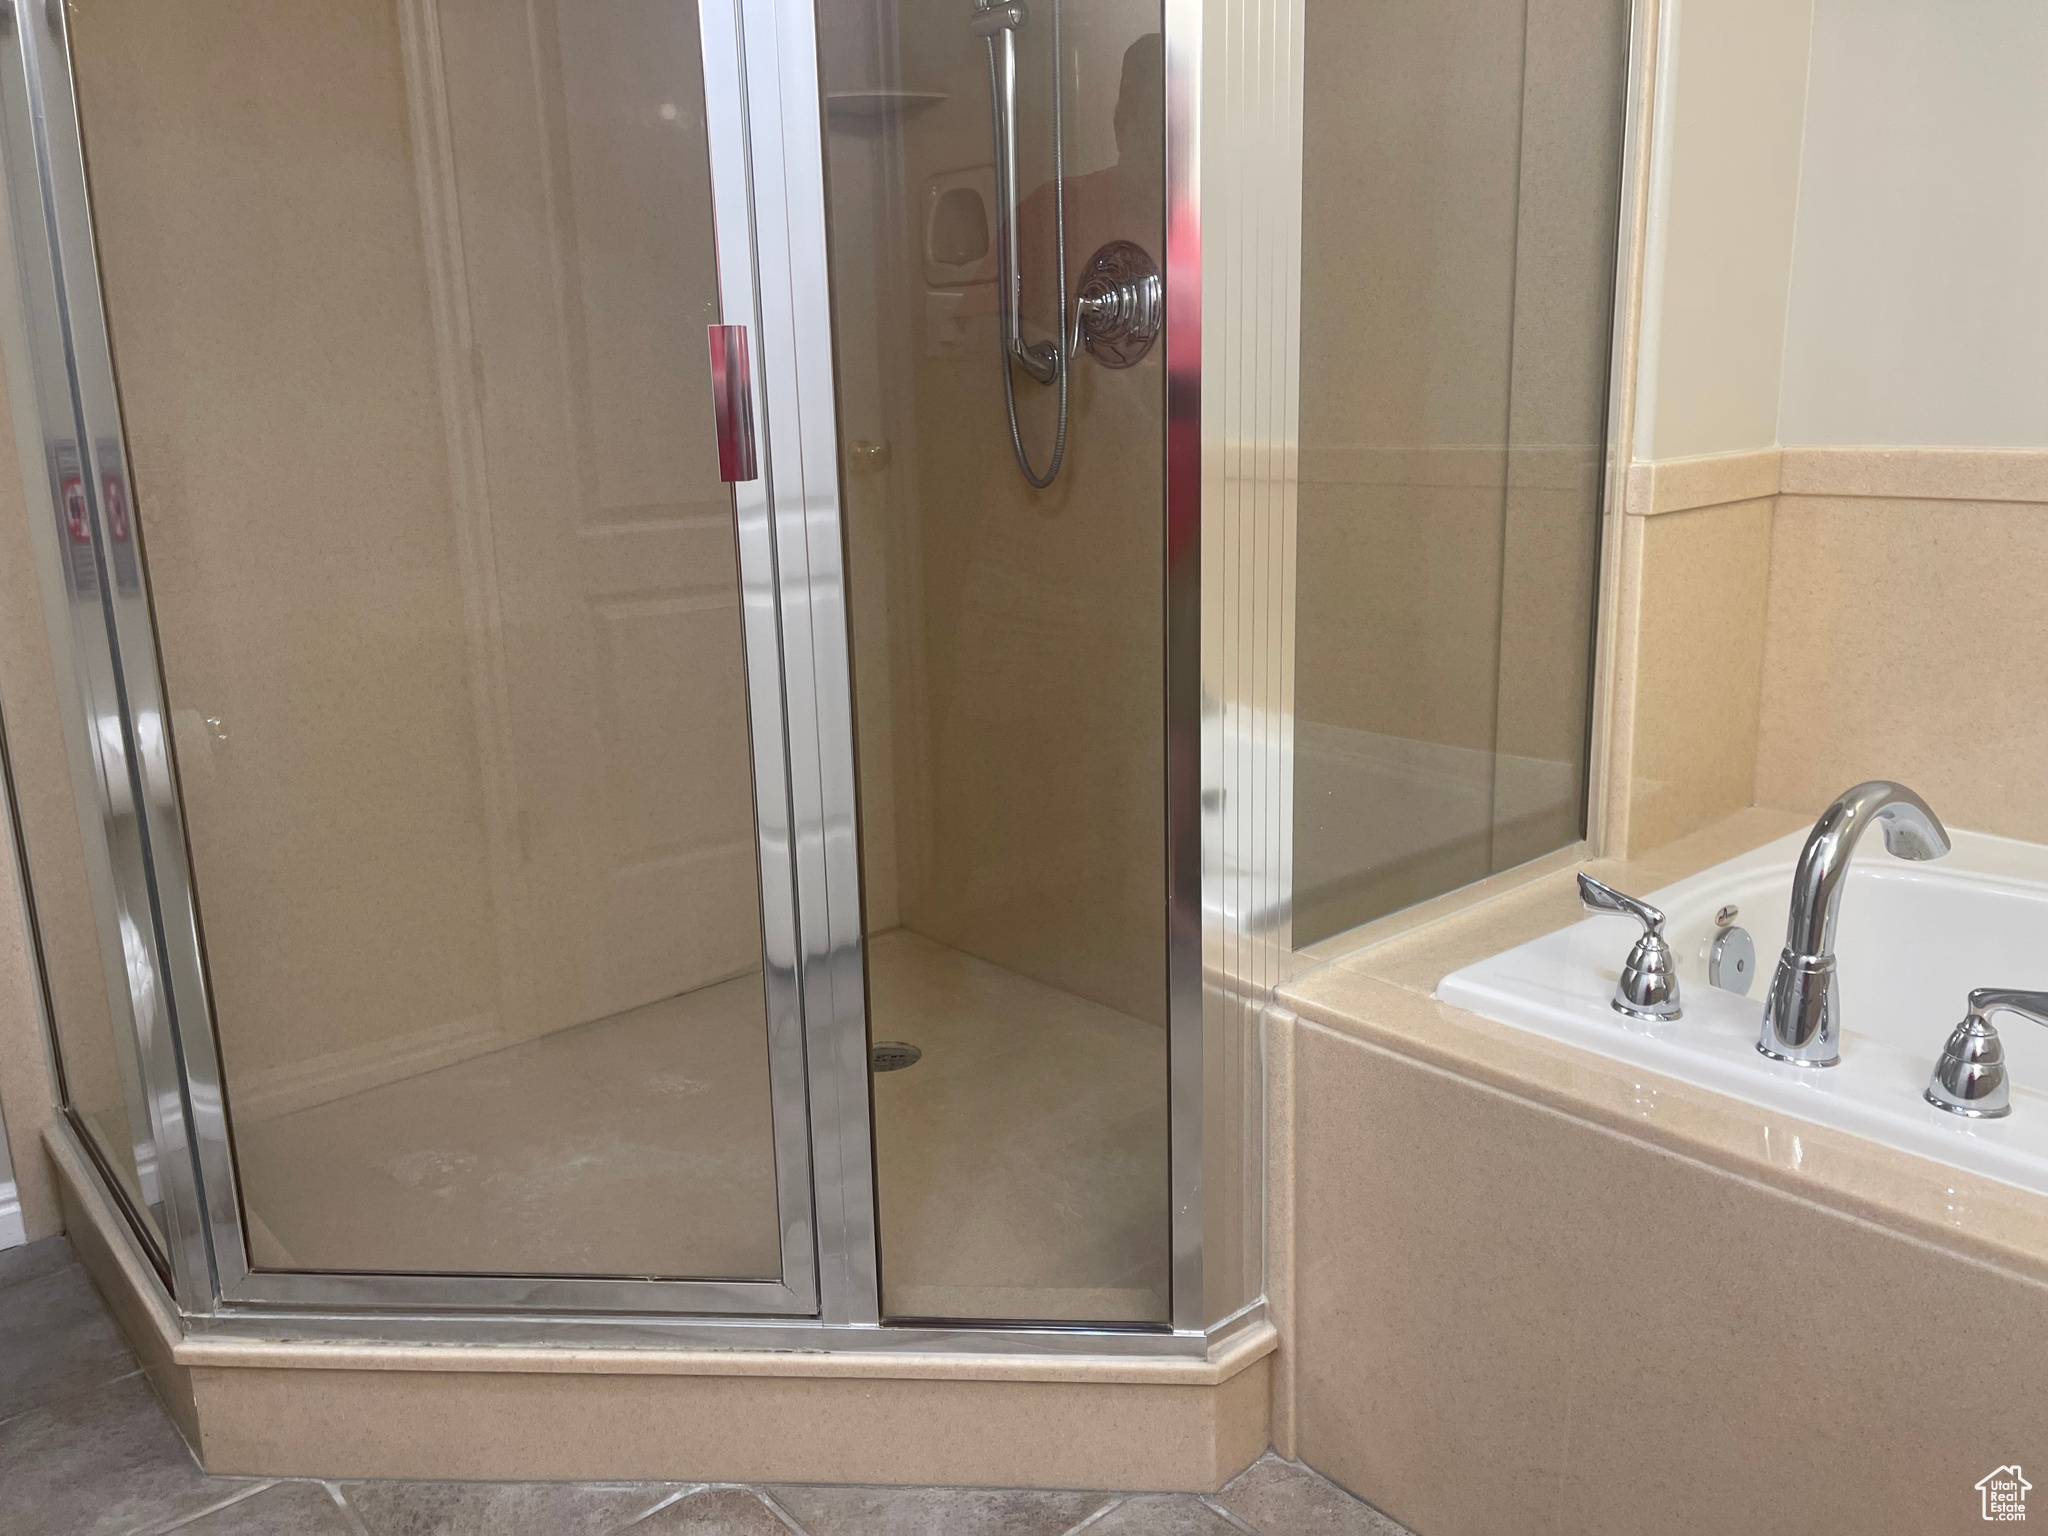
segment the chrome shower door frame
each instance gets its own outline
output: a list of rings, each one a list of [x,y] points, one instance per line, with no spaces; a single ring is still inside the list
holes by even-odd
[[[0,0],[0,133],[27,335],[15,376],[17,423],[35,419],[54,466],[59,443],[88,463],[83,490],[101,587],[91,611],[49,612],[60,686],[83,694],[83,715],[68,739],[102,933],[145,935],[152,961],[127,979],[162,1169],[168,1253],[158,1263],[188,1328],[212,1336],[529,1344],[583,1342],[779,1348],[1195,1356],[1263,1317],[1263,1303],[1219,1307],[1205,1297],[1202,765],[1201,242],[1202,0],[1161,0],[1166,65],[1165,504],[1161,509],[1168,930],[1171,1318],[1168,1328],[1102,1324],[887,1325],[880,1316],[857,795],[826,209],[824,109],[815,0],[698,0],[722,320],[750,328],[759,479],[734,484],[757,818],[783,1274],[774,1282],[258,1271],[249,1262],[147,577],[132,594],[108,586],[109,534],[97,474],[130,474],[99,279],[63,5]],[[65,491],[52,477],[29,512],[42,526],[39,566],[55,558],[54,513]]]
[[[813,1048],[813,1094],[844,1094],[815,1108],[826,1323],[874,1329],[862,1348],[892,1337],[902,1347],[1013,1348],[1038,1352],[1202,1354],[1212,1341],[1264,1320],[1264,1301],[1219,1307],[1205,1291],[1203,900],[1202,837],[1202,324],[1201,165],[1204,0],[1158,0],[1164,48],[1165,322],[1160,338],[1166,373],[1160,549],[1164,674],[1159,681],[1167,741],[1160,792],[1167,839],[1161,894],[1167,913],[1167,951],[1159,957],[1168,996],[1170,1311],[1168,1326],[1099,1324],[881,1325],[867,1058],[868,1031],[853,709],[827,209],[818,0],[703,0],[704,14],[727,2],[741,14],[759,271],[787,274],[787,291],[764,307],[760,340],[781,442],[771,441],[786,658],[792,685],[789,717],[792,785],[805,808],[797,845],[805,991]],[[797,681],[807,686],[815,713],[797,708]]]
[[[741,3],[704,0],[700,24],[722,318],[757,336],[752,402],[763,440],[760,478],[733,485],[759,868],[781,1273],[771,1280],[263,1271],[248,1252],[146,563],[137,557],[114,579],[117,538],[103,489],[132,484],[101,287],[64,6],[15,3],[0,12],[0,96],[11,228],[20,284],[28,392],[50,474],[47,494],[30,505],[45,596],[67,593],[53,530],[61,507],[90,535],[96,590],[47,612],[66,705],[67,731],[101,936],[130,934],[126,986],[158,1154],[167,1254],[152,1254],[180,1311],[201,1324],[245,1320],[275,1334],[291,1313],[380,1319],[486,1313],[780,1321],[873,1322],[875,1299],[865,1044],[858,1005],[857,891],[829,890],[828,847],[852,839],[851,817],[832,824],[824,807],[851,787],[842,614],[836,604],[836,557],[827,564],[827,600],[814,603],[812,576],[823,538],[812,509],[836,510],[835,442],[809,443],[800,427],[804,359],[795,339],[823,318],[801,311],[802,284],[788,280],[790,252],[822,247],[822,181],[812,231],[791,215],[805,200],[782,185],[784,158],[800,132],[778,102],[779,41],[771,31],[744,44]],[[839,999],[853,987],[853,1038]],[[815,78],[814,49],[795,62]]]

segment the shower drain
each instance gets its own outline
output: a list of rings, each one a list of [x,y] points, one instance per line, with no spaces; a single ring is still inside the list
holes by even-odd
[[[914,1045],[902,1042],[879,1042],[871,1047],[871,1067],[874,1072],[889,1072],[903,1069],[915,1064],[921,1057],[921,1049]]]

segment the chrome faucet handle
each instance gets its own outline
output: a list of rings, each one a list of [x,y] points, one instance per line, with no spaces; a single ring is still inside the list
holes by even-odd
[[[1664,913],[1647,903],[1617,890],[1582,872],[1576,877],[1583,906],[1590,911],[1632,917],[1642,924],[1644,930],[1627,957],[1610,1006],[1629,1017],[1652,1021],[1673,1021],[1682,1016],[1675,957],[1663,937]]]
[[[1928,1102],[1950,1113],[1969,1118],[2000,1118],[2010,1113],[2009,1083],[2002,1045],[1990,1015],[2008,1011],[2048,1027],[2048,992],[1977,988],[1969,994],[1966,1015],[1949,1036],[1924,1095]]]

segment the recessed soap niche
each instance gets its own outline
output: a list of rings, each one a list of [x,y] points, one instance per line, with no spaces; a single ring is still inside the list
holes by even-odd
[[[923,248],[927,282],[935,286],[959,286],[995,280],[994,239],[995,178],[992,164],[936,173],[928,179],[923,202]]]
[[[994,166],[985,164],[935,173],[927,179],[922,204],[922,244],[925,281],[928,286],[925,309],[926,354],[934,358],[956,358],[971,355],[969,332],[974,315],[993,315],[993,305],[986,294],[968,291],[994,284],[997,274]]]

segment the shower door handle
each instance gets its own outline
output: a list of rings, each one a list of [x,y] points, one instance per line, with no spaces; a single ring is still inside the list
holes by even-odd
[[[746,326],[714,324],[707,327],[720,475],[727,484],[758,479],[755,427],[752,402],[750,361]]]

